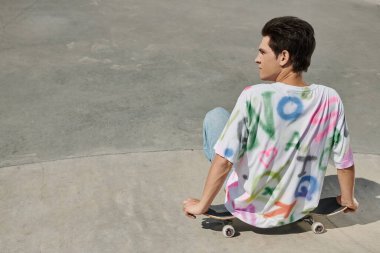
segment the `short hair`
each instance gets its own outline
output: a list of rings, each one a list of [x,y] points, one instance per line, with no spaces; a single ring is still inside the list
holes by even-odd
[[[314,51],[316,44],[314,36],[314,29],[309,23],[296,17],[288,16],[274,18],[267,22],[262,29],[262,36],[269,36],[270,39],[269,44],[270,48],[274,51],[276,57],[284,50],[288,51],[290,55],[290,59],[293,69],[293,71],[299,73],[303,71],[307,72],[311,62],[311,57]]]

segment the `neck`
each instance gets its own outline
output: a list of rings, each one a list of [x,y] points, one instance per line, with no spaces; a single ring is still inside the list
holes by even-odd
[[[303,80],[302,73],[296,73],[290,70],[285,69],[277,76],[276,81],[277,82],[281,82],[290,85],[304,87],[302,86],[307,86],[307,83]]]

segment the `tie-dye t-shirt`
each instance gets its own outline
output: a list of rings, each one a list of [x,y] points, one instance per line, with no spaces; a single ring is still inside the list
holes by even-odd
[[[233,171],[227,181],[225,206],[232,214],[241,220],[254,226],[266,228],[287,224],[301,219],[318,205],[325,173],[330,156],[338,169],[344,169],[353,165],[353,159],[342,101],[334,89],[321,85],[313,84],[306,87],[298,87],[280,83],[260,84],[247,87],[241,94],[221,135],[214,148],[216,153],[233,163]]]

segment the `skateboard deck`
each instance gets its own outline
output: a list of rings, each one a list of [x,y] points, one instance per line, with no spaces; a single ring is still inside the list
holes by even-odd
[[[337,202],[336,197],[327,197],[329,198],[324,198],[320,199],[320,200],[317,207],[312,211],[310,213],[314,214],[321,215],[331,216],[339,213],[347,209],[347,207],[342,206]]]
[[[326,198],[323,198],[319,200],[318,206],[303,218],[301,219],[311,225],[311,228],[314,233],[319,234],[324,233],[325,229],[323,223],[319,222],[316,222],[313,217],[314,215],[325,216],[332,216],[342,212],[348,208],[343,206],[342,206],[337,202],[336,197],[330,197]]]
[[[217,220],[231,220],[235,218],[226,208],[224,204],[220,204],[218,205],[211,205],[207,212],[204,215]]]
[[[318,206],[304,217],[301,220],[310,224],[313,232],[317,234],[323,233],[325,230],[324,226],[322,223],[314,221],[313,215],[326,216],[332,216],[344,211],[347,207],[341,206],[337,201],[335,197],[329,197],[327,198],[320,199]],[[223,224],[223,229],[222,231],[225,237],[231,237],[235,234],[235,230],[232,225],[232,222],[235,218],[226,208],[223,203],[218,205],[211,205],[207,212],[204,215],[220,222]]]
[[[227,210],[224,204],[221,204],[217,205],[211,205],[207,212],[203,214],[208,217],[218,221],[223,225],[223,229],[222,230],[224,236],[228,238],[233,237],[235,234],[235,230],[233,226],[232,225],[232,220],[236,218]]]

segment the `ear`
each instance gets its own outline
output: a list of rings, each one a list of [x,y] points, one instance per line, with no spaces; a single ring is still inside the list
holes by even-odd
[[[288,51],[287,50],[283,50],[278,56],[279,64],[283,67],[285,67],[289,62],[290,64],[290,55]]]

